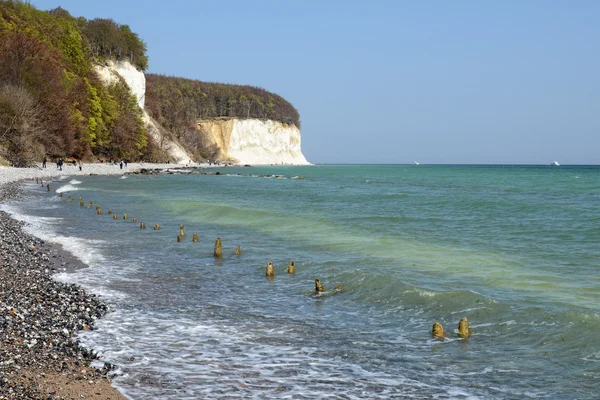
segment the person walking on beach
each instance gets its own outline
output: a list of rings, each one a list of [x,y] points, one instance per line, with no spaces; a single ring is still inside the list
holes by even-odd
[[[47,158],[45,157],[43,158],[42,167],[45,168],[46,168]]]
[[[119,166],[120,164],[120,169],[123,169],[123,162],[121,159]]]
[[[82,171],[82,162],[80,159],[78,164],[79,168],[79,171]]]

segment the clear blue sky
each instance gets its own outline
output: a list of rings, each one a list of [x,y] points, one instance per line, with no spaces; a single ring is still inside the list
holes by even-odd
[[[303,151],[310,162],[407,163],[416,160],[422,163],[525,163],[600,164],[600,1],[353,1],[271,0],[190,1],[120,0],[86,1],[78,0],[35,0],[30,3],[43,10],[61,6],[75,16],[112,18],[116,22],[129,25],[147,44],[151,72],[210,81],[255,85],[279,94],[294,104],[301,114]]]

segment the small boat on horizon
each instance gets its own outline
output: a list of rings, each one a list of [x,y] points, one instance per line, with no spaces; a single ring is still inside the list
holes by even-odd
[[[419,162],[415,161],[414,160],[413,165],[419,165]]]
[[[549,164],[552,166],[560,166],[560,165],[557,161],[553,161]]]

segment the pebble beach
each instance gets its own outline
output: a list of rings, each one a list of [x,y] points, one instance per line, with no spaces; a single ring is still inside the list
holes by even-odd
[[[77,340],[77,332],[81,330],[93,330],[95,321],[109,311],[107,305],[77,285],[62,283],[53,279],[53,273],[85,268],[87,266],[56,244],[45,242],[23,231],[23,223],[12,219],[4,210],[0,212],[0,399],[26,398],[31,399],[126,399],[111,384],[109,375],[114,366],[97,360],[97,355],[80,346]],[[22,168],[0,167],[0,204],[19,200],[23,195],[20,189],[20,181],[38,178],[48,180],[59,176],[92,175],[116,175],[136,172],[144,168],[151,170],[202,166],[198,164],[191,165],[165,164],[130,164],[126,167],[106,164],[95,164],[83,165],[81,172],[78,166],[64,165],[61,171],[54,164],[44,168]]]

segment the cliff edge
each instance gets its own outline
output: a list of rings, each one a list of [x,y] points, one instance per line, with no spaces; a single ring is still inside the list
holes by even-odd
[[[301,138],[300,131],[296,126],[272,120],[244,119],[230,119],[228,120],[201,120],[197,122],[199,134],[204,136],[207,142],[217,147],[220,151],[220,159],[240,164],[264,165],[275,164],[309,165],[301,150]]]

